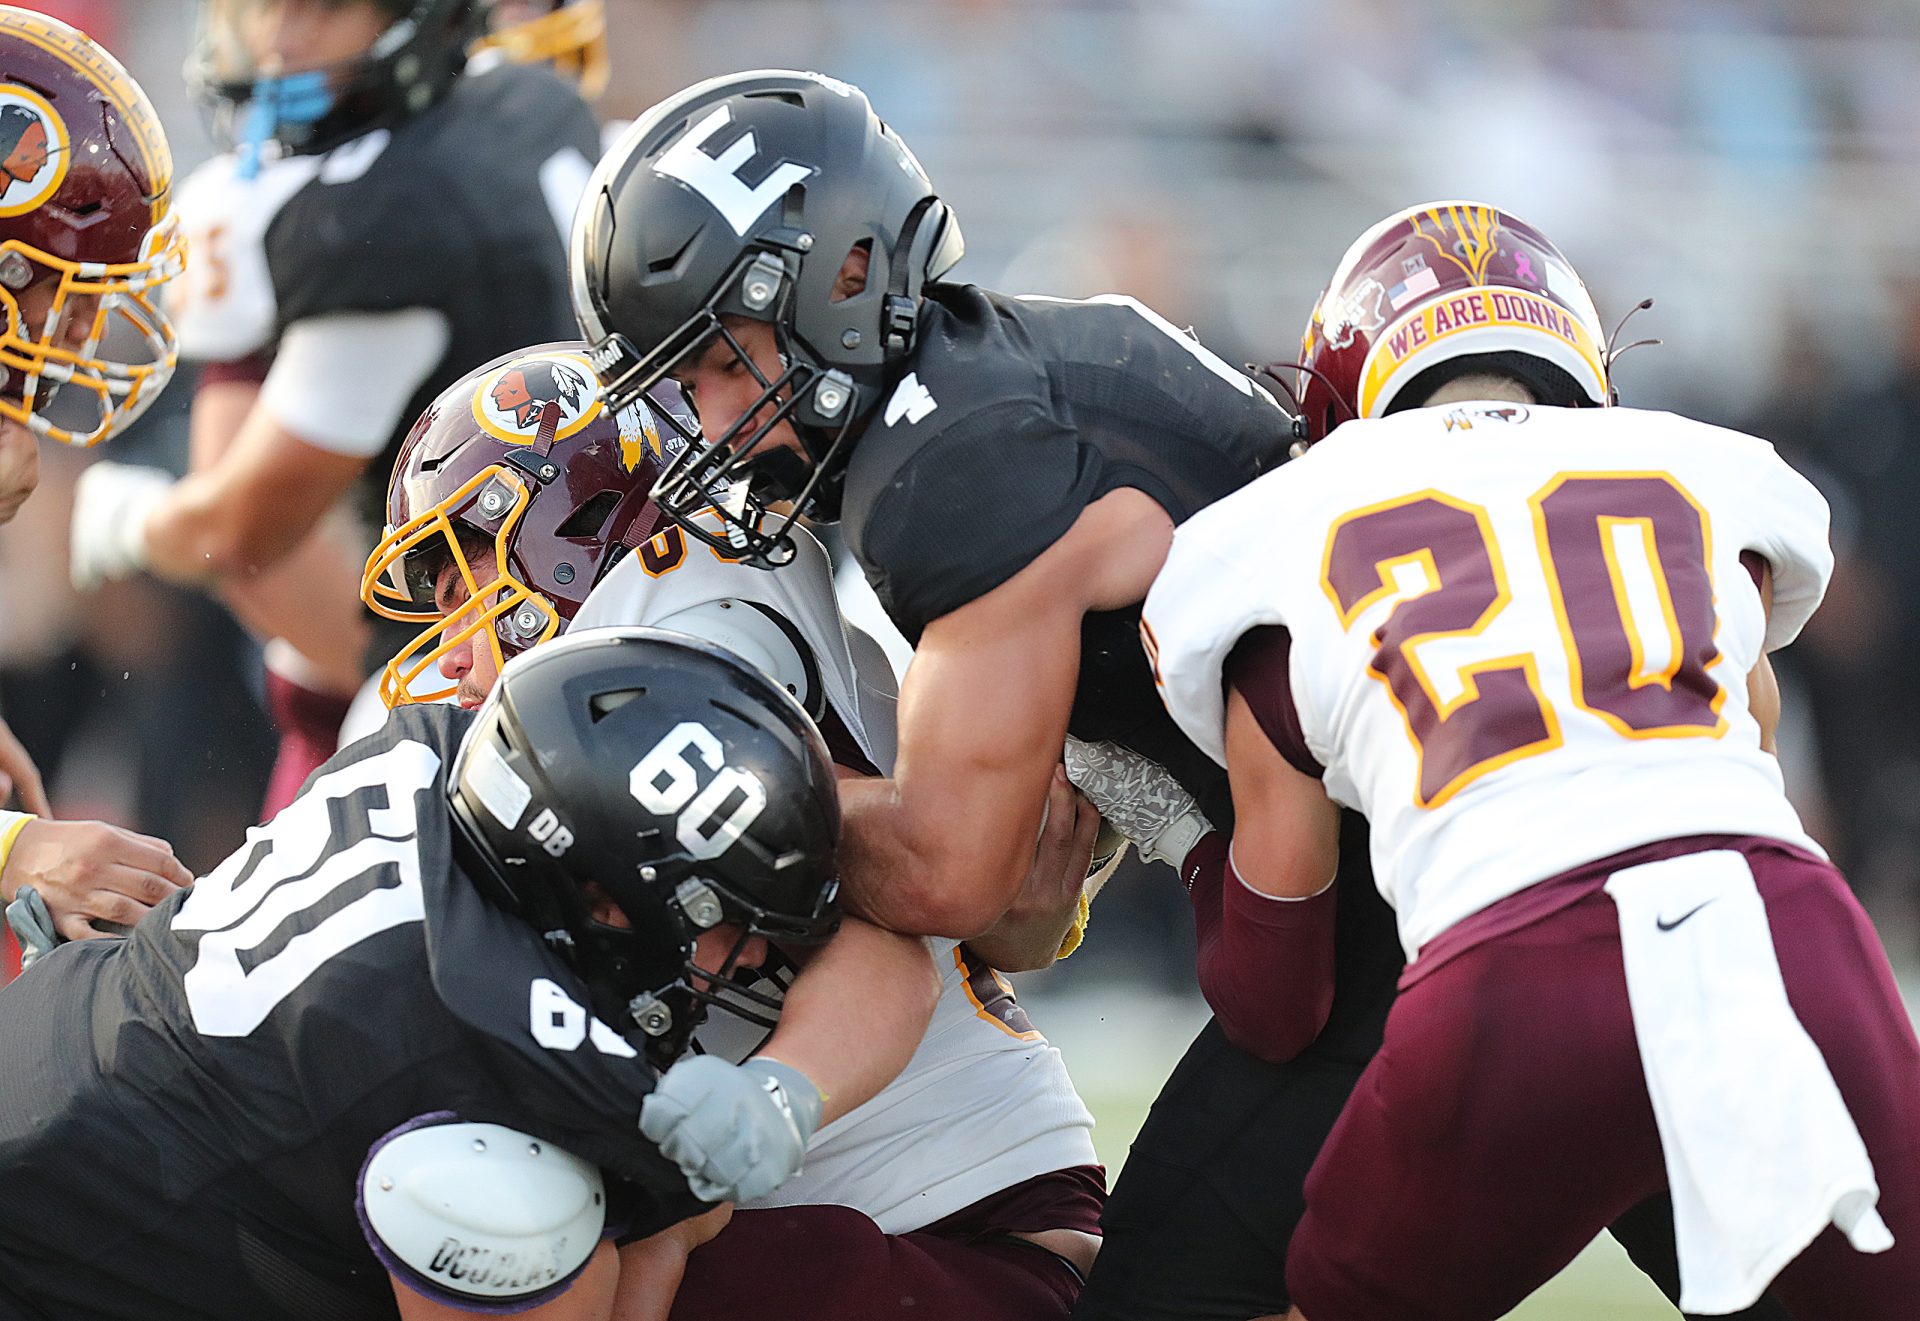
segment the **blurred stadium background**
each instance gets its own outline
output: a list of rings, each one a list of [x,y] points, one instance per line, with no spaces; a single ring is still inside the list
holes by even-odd
[[[1616,378],[1627,401],[1738,426],[1771,438],[1833,501],[1839,568],[1826,607],[1779,666],[1787,696],[1781,755],[1800,811],[1856,882],[1909,986],[1920,963],[1920,707],[1910,661],[1920,645],[1920,224],[1920,36],[1910,0],[862,0],[607,0],[615,75],[600,109],[618,119],[698,77],[766,64],[816,69],[859,83],[907,139],[962,218],[970,250],[959,276],[997,289],[1079,296],[1118,290],[1139,296],[1237,362],[1290,358],[1318,288],[1351,237],[1386,212],[1425,198],[1466,196],[1508,207],[1552,235],[1587,277],[1609,320],[1651,295],[1627,336],[1666,340],[1627,356]],[[120,584],[83,604],[66,589],[66,508],[82,455],[47,452],[43,491],[0,536],[0,705],[43,768],[62,815],[103,817],[170,837],[196,871],[224,856],[252,820],[271,746],[258,703],[258,652],[209,603],[143,583]],[[1109,887],[1080,954],[1021,986],[1099,1115],[1102,1156],[1116,1168],[1157,1086],[1205,1016],[1192,985],[1186,906],[1169,874],[1132,871]],[[161,109],[183,174],[213,149],[179,74],[193,33],[193,0],[26,0],[93,33],[128,64]],[[1604,1243],[1516,1315],[1533,1321],[1674,1316]],[[185,378],[114,457],[183,464]]]

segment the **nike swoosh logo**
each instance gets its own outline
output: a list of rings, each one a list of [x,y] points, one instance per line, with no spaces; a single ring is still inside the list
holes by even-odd
[[[1671,920],[1656,918],[1656,925],[1659,930],[1664,932],[1674,929],[1715,900],[1710,899],[1701,903],[1678,917]]]

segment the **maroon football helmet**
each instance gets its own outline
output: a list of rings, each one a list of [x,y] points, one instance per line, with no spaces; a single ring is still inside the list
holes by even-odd
[[[172,210],[172,159],[160,122],[145,94],[114,58],[80,32],[45,15],[0,5],[0,306],[6,318],[0,337],[0,417],[27,426],[35,435],[85,447],[123,430],[153,401],[172,373],[176,361],[174,334],[155,297],[158,287],[181,270],[186,252]]]
[[[613,564],[654,533],[659,514],[647,496],[664,463],[663,438],[672,436],[641,401],[616,414],[606,409],[583,343],[559,342],[530,348],[495,360],[451,385],[421,416],[402,445],[389,486],[387,531],[364,568],[361,599],[383,618],[426,623],[421,633],[386,666],[379,691],[388,705],[443,699],[455,690],[452,682],[434,691],[429,667],[474,636],[486,637],[498,664],[558,633]],[[465,598],[444,614],[435,600],[436,583],[449,564],[459,568]],[[676,393],[663,399],[682,410],[681,425],[694,427]]]
[[[1377,223],[1350,246],[1316,305],[1302,341],[1300,393],[1304,441],[1317,442],[1344,420],[1385,415],[1413,380],[1445,363],[1470,371],[1469,357],[1527,381],[1543,398],[1603,405],[1612,402],[1604,333],[1585,285],[1556,247],[1530,226],[1497,208],[1468,202],[1440,202],[1408,208]],[[1422,385],[1421,396],[1440,383],[1436,375]]]

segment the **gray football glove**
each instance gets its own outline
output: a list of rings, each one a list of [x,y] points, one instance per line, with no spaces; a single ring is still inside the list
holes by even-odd
[[[1118,829],[1146,858],[1161,860],[1178,869],[1190,850],[1212,827],[1195,800],[1161,764],[1111,742],[1087,742],[1068,736],[1063,756],[1069,780],[1093,803],[1106,823]]]
[[[23,885],[5,911],[6,921],[18,940],[21,952],[21,966],[23,971],[46,954],[51,952],[62,939],[56,932],[51,913],[35,886]]]
[[[799,1069],[757,1056],[737,1066],[711,1055],[681,1059],[667,1071],[656,1088],[642,1103],[640,1129],[683,1171],[694,1194],[707,1202],[751,1200],[771,1192],[802,1167],[807,1143],[821,1119],[822,1097],[817,1087]]]

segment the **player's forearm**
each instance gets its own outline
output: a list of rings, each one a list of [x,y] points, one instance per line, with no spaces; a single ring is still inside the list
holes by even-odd
[[[666,1230],[660,1234],[624,1245],[619,1250],[619,1283],[611,1321],[667,1321],[685,1272],[688,1249]]]
[[[178,482],[148,517],[144,538],[148,570],[157,576],[181,584],[203,584],[257,572],[290,552],[313,526],[320,510],[285,509],[255,502],[228,492],[215,475],[194,473]]]
[[[924,1034],[939,992],[939,982],[926,941],[883,930],[850,917],[831,941],[808,962],[786,994],[778,1028],[759,1054],[802,1071],[823,1096],[822,1122],[831,1122],[874,1096],[904,1069]],[[848,1031],[847,1006],[860,1006],[858,1031]]]
[[[369,617],[358,596],[360,566],[349,518],[329,516],[289,554],[258,574],[242,575],[221,582],[219,598],[248,630],[261,639],[281,638],[297,650],[332,690],[348,695],[358,688],[372,631]]]
[[[1004,972],[1034,971],[1050,967],[1057,959],[1062,946],[1079,915],[1079,900],[1077,894],[1063,904],[1057,904],[1045,909],[1025,909],[1018,902],[987,932],[968,940],[969,948],[991,967]]]
[[[1236,871],[1225,838],[1216,831],[1194,849],[1183,872],[1195,916],[1198,984],[1230,1041],[1258,1057],[1276,1063],[1292,1059],[1317,1038],[1330,1012],[1334,989],[1333,947],[1335,902],[1332,886],[1302,899],[1281,899],[1253,890]]]
[[[1030,826],[1023,846],[1015,837],[1006,848],[990,837],[993,818],[968,811],[964,804],[952,803],[932,829],[917,826],[895,780],[842,781],[843,832],[841,846],[842,898],[847,910],[891,931],[968,940],[998,922],[1018,892],[1032,838]]]
[[[992,928],[968,942],[974,953],[994,967],[1006,972],[1037,970],[1051,966],[1067,946],[1068,936],[1080,926],[1086,903],[1090,869],[1101,820],[1099,813],[1069,784],[1064,768],[1059,768],[1048,796],[1047,811],[1031,869],[1016,899]]]

